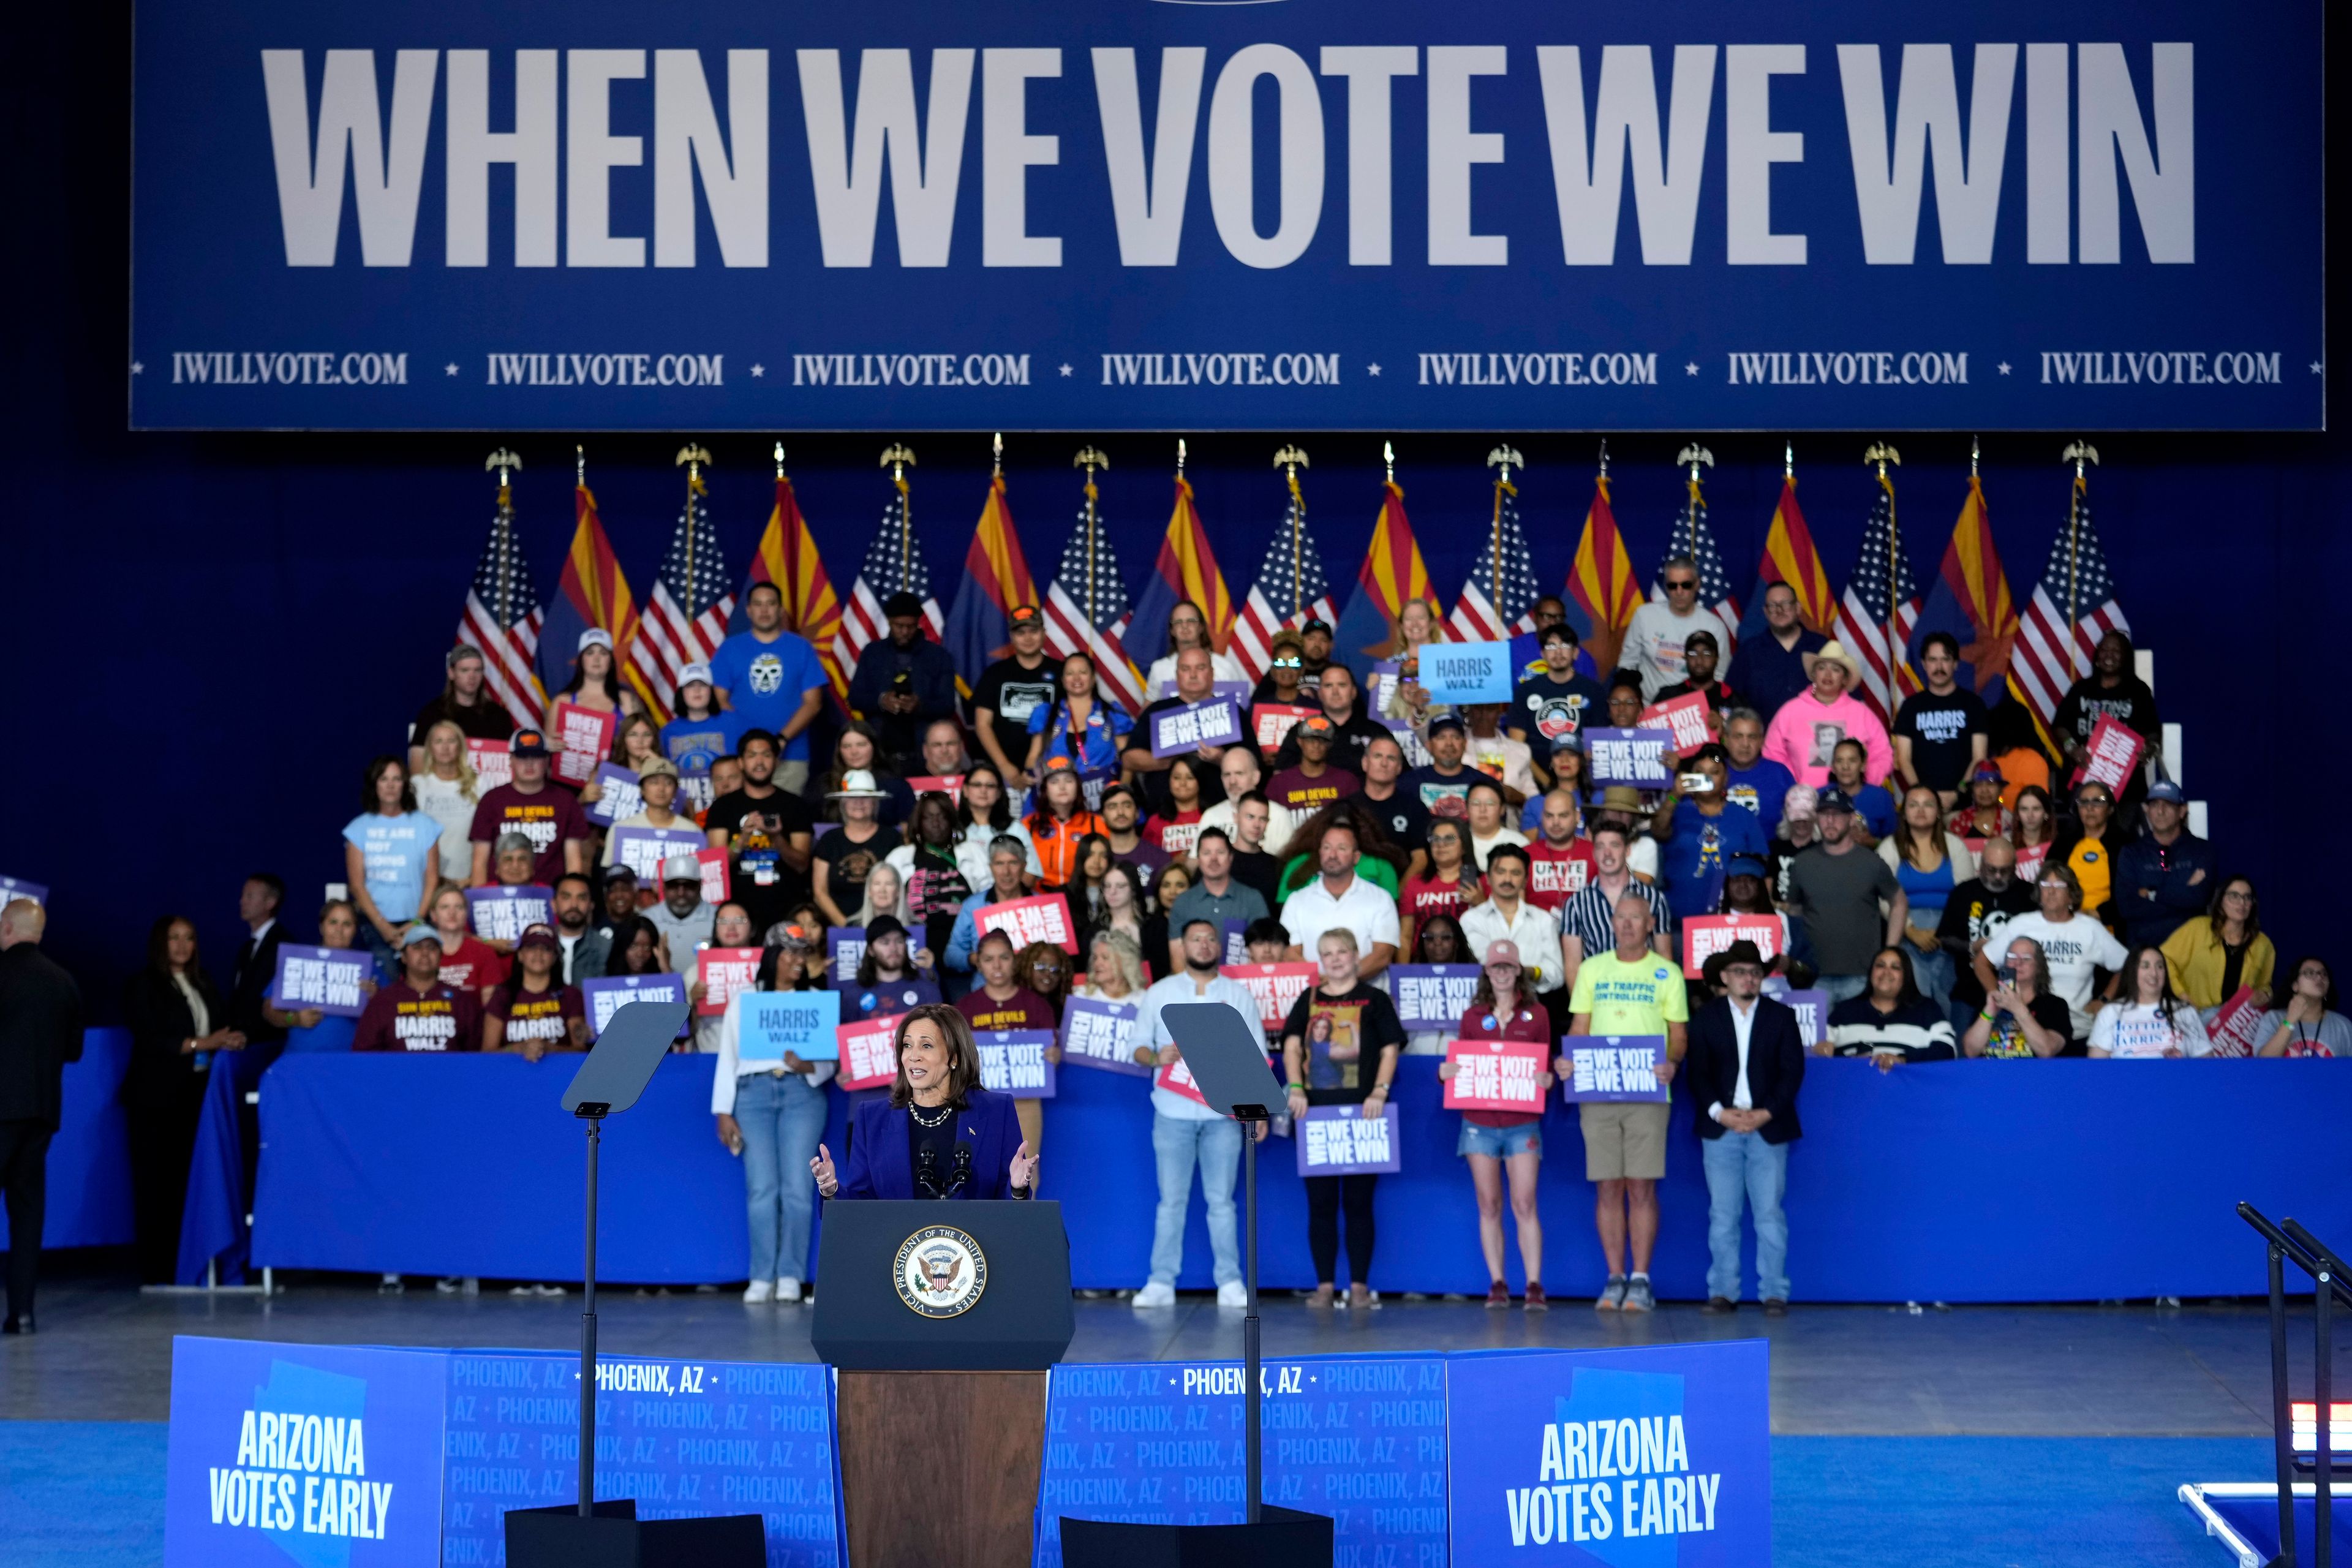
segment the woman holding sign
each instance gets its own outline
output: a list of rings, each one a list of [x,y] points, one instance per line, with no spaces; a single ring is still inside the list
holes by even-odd
[[[750,994],[737,993],[719,1019],[711,1106],[719,1141],[742,1159],[749,1214],[750,1280],[742,1300],[748,1304],[801,1300],[814,1210],[810,1186],[798,1174],[819,1149],[828,1114],[826,1085],[835,1074],[835,1061],[804,1060],[789,1048],[770,1058],[756,1039],[746,1051],[744,1015]],[[809,990],[803,973],[809,944],[803,934],[770,950],[759,988],[762,992]]]
[[[1283,1054],[1286,1070],[1288,1110],[1296,1124],[1315,1105],[1355,1106],[1366,1119],[1384,1114],[1405,1036],[1390,996],[1360,979],[1360,952],[1355,933],[1339,926],[1323,932],[1315,943],[1322,976],[1319,984],[1298,996],[1283,1026]],[[1377,1174],[1307,1176],[1309,1243],[1318,1282],[1307,1304],[1318,1309],[1343,1305],[1364,1310],[1378,1306],[1368,1281],[1375,1243],[1373,1196]],[[1345,1303],[1336,1300],[1335,1277],[1343,1207],[1351,1283]]]
[[[979,1053],[970,1026],[954,1007],[926,1004],[901,1017],[893,1041],[898,1072],[887,1100],[860,1104],[855,1113],[845,1165],[838,1171],[822,1142],[809,1163],[818,1192],[827,1199],[1026,1199],[1034,1195],[1039,1160],[1020,1132],[1012,1098],[982,1088]]]
[[[1542,1105],[1555,1077],[1539,1067],[1550,1055],[1550,1024],[1544,1005],[1521,990],[1523,970],[1517,944],[1499,939],[1487,946],[1475,994],[1438,1075],[1451,1083],[1461,1076],[1459,1057],[1494,1041],[1523,1042],[1536,1047],[1538,1064],[1537,1110],[1531,1112],[1465,1108],[1456,1152],[1469,1163],[1479,1208],[1480,1241],[1492,1280],[1486,1304],[1495,1310],[1509,1308],[1502,1216],[1506,1167],[1526,1280],[1525,1309],[1531,1311],[1549,1310],[1541,1282],[1542,1237],[1538,1204]]]
[[[601,713],[633,715],[644,710],[636,694],[623,685],[617,678],[612,636],[599,627],[591,627],[581,633],[572,678],[551,700],[542,725],[552,736],[562,734],[555,715],[556,707],[563,702]]]

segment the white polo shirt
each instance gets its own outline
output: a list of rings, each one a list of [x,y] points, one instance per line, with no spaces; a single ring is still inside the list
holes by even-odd
[[[1375,942],[1400,944],[1400,925],[1396,903],[1383,889],[1360,876],[1352,876],[1347,889],[1336,897],[1328,891],[1320,876],[1286,900],[1280,916],[1292,942],[1312,957],[1322,934],[1344,927],[1355,935],[1360,955],[1369,958]]]

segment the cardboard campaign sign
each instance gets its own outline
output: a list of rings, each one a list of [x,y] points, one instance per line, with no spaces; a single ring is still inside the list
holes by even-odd
[[[559,700],[551,710],[551,731],[546,739],[556,752],[551,771],[557,779],[576,787],[584,785],[610,753],[618,721],[618,714],[603,712]]]
[[[1735,942],[1745,941],[1755,943],[1768,967],[1781,954],[1782,938],[1781,921],[1776,915],[1730,914],[1688,917],[1682,921],[1683,964],[1686,977],[1700,977],[1707,959],[1728,949]]]
[[[649,1000],[684,1003],[688,1000],[685,978],[676,973],[595,977],[581,983],[593,1036],[601,1036],[615,1012],[629,1002]]]
[[[952,804],[960,805],[963,783],[962,775],[921,775],[909,777],[904,781],[918,796],[929,793],[942,793],[949,796]]]
[[[667,828],[645,827],[614,828],[612,840],[615,863],[629,867],[642,887],[661,888],[663,860],[674,855],[697,855],[709,844],[703,831],[689,826]]]
[[[2102,715],[2085,743],[2091,758],[2081,771],[2075,783],[2098,782],[2105,784],[2113,795],[2121,795],[2146,749],[2145,740],[2136,731],[2109,715]]]
[[[1220,923],[1223,937],[1223,966],[1229,967],[1248,963],[1247,943],[1244,937],[1249,921],[1243,920],[1227,920]]]
[[[1258,1003],[1261,1025],[1269,1031],[1282,1025],[1296,1000],[1317,982],[1318,965],[1307,962],[1290,963],[1227,964],[1220,973],[1247,988]]]
[[[1012,939],[1017,951],[1038,942],[1053,943],[1074,956],[1078,952],[1074,924],[1064,895],[1056,893],[996,902],[978,910],[975,915],[976,937],[1002,930]]]
[[[2052,844],[2045,842],[2032,846],[2018,846],[2013,877],[2019,881],[2029,884],[2035,882],[2047,858]]]
[[[829,928],[826,932],[827,974],[835,986],[850,986],[856,984],[856,974],[866,952],[865,928],[860,926]]]
[[[368,998],[362,985],[373,975],[373,957],[364,951],[280,944],[277,972],[268,994],[279,1009],[288,1013],[313,1009],[327,1015],[355,1017],[363,1013]]]
[[[584,814],[592,822],[608,828],[617,821],[639,815],[644,809],[639,775],[634,771],[616,763],[605,762],[598,764],[592,781],[598,786],[599,798],[583,805]]]
[[[840,1066],[836,1079],[845,1091],[888,1086],[895,1081],[897,1070],[895,1049],[897,1018],[886,1016],[838,1026],[835,1033]]]
[[[1140,1009],[1135,1005],[1096,999],[1073,997],[1065,1005],[1060,1038],[1064,1063],[1148,1078],[1154,1069],[1133,1060],[1132,1051],[1139,1042],[1132,1037]]]
[[[738,994],[754,991],[761,948],[710,948],[702,949],[697,955],[697,974],[704,988],[704,997],[694,1006],[697,1016],[709,1016],[723,1014],[729,1002]]]
[[[468,764],[478,776],[477,796],[511,782],[511,762],[509,742],[502,741],[469,738],[465,742]]]
[[[2260,1023],[2268,1009],[2254,1005],[2252,988],[2243,986],[2221,1005],[2207,1029],[2213,1057],[2251,1058],[2264,1042],[2260,1037]]]
[[[1668,1098],[1668,1086],[1656,1079],[1654,1068],[1666,1059],[1666,1037],[1617,1037],[1571,1036],[1562,1041],[1561,1055],[1568,1058],[1570,1071],[1562,1079],[1563,1098],[1569,1102],[1664,1102]]]
[[[488,942],[518,942],[525,929],[534,923],[552,923],[552,889],[541,884],[466,889],[469,922],[475,933]]]
[[[1508,642],[1440,642],[1423,647],[1419,655],[1418,682],[1435,704],[1509,703],[1513,694],[1515,670]]]
[[[992,1091],[1010,1094],[1024,1099],[1054,1098],[1057,1089],[1055,1064],[1049,1054],[1056,1040],[1051,1031],[985,1031],[976,1033],[982,1087]]]
[[[1386,1103],[1379,1116],[1365,1117],[1358,1105],[1311,1106],[1294,1128],[1297,1173],[1301,1177],[1395,1173],[1401,1169],[1401,1126],[1398,1107]]]
[[[1257,748],[1269,757],[1282,746],[1289,732],[1298,722],[1318,711],[1318,708],[1304,705],[1262,702],[1251,708],[1251,721]]]
[[[1581,732],[1587,753],[1589,773],[1595,786],[1625,785],[1645,790],[1662,790],[1673,786],[1673,772],[1664,756],[1676,749],[1674,731],[1662,727],[1621,728],[1588,727]]]
[[[48,900],[48,888],[25,879],[0,875],[0,906],[15,900],[28,900],[45,907]]]
[[[1707,742],[1710,738],[1708,731],[1709,706],[1704,694],[1690,692],[1665,702],[1652,704],[1642,710],[1636,721],[1643,728],[1663,727],[1670,730],[1675,736],[1674,748],[1677,752],[1685,752]]]
[[[743,1061],[781,1062],[787,1052],[805,1062],[837,1058],[840,995],[827,988],[797,991],[746,993],[740,1014],[739,1057]]]
[[[1444,1082],[1444,1109],[1542,1114],[1544,1100],[1543,1075],[1549,1070],[1549,1047],[1545,1043],[1480,1037],[1447,1041],[1445,1061],[1457,1068],[1455,1076]]]
[[[1437,1029],[1453,1032],[1470,1005],[1482,971],[1478,964],[1459,963],[1440,964],[1392,964],[1388,971],[1391,993],[1401,1025],[1408,1030]]]
[[[1801,1040],[1808,1047],[1826,1042],[1829,1037],[1828,1016],[1831,1008],[1827,992],[1817,989],[1783,991],[1773,998],[1796,1013]]]
[[[1153,1087],[1163,1089],[1205,1107],[1209,1102],[1199,1088],[1186,1063],[1181,1058],[1157,1069]]]
[[[694,852],[700,868],[702,902],[715,910],[732,897],[728,851],[719,847],[706,847]]]
[[[1217,698],[1152,714],[1150,745],[1156,759],[1193,752],[1204,746],[1234,744],[1244,739],[1239,706],[1230,699]]]

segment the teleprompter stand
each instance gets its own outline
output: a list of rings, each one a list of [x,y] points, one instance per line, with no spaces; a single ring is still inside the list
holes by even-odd
[[[1245,1309],[1244,1319],[1244,1522],[1227,1525],[1169,1525],[1108,1522],[1061,1518],[1063,1561],[1067,1568],[1288,1568],[1334,1562],[1334,1522],[1332,1518],[1263,1503],[1261,1345],[1258,1310],[1258,1236],[1255,1124],[1267,1122],[1285,1095],[1269,1068],[1258,1026],[1222,1003],[1179,1003],[1163,1007],[1161,1016],[1209,1106],[1244,1124]]]
[[[562,1107],[586,1125],[584,1300],[582,1337],[578,1500],[576,1504],[509,1511],[505,1516],[506,1558],[515,1568],[764,1568],[765,1548],[763,1523],[759,1514],[639,1521],[634,1500],[595,1500],[593,1474],[597,1336],[595,1303],[599,1148],[603,1118],[633,1107],[687,1020],[688,1003],[640,1000],[618,1008],[563,1094]]]

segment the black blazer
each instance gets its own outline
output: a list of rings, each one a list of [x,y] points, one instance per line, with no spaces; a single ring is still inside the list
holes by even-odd
[[[194,1056],[180,1051],[181,1043],[197,1033],[193,1014],[179,988],[166,975],[143,969],[130,981],[124,998],[125,1021],[132,1035],[132,1052],[125,1087],[133,1090],[159,1090],[185,1080],[198,1080]],[[208,977],[193,968],[188,980],[206,1004],[212,1029],[231,1026],[230,1019]]]
[[[41,952],[36,942],[25,942],[0,952],[0,1121],[29,1121],[55,1131],[60,1121],[62,1069],[66,1064],[81,1059],[84,1042],[84,1016],[78,986],[68,973]]]
[[[1767,996],[1759,999],[1750,1034],[1748,1075],[1752,1106],[1771,1113],[1759,1133],[1769,1144],[1784,1144],[1802,1135],[1795,1104],[1807,1060],[1794,1010]],[[1732,1103],[1739,1070],[1737,1036],[1729,1000],[1718,997],[1701,1007],[1688,1024],[1686,1054],[1679,1081],[1693,1102],[1696,1133],[1703,1141],[1719,1138],[1727,1130],[1707,1114],[1710,1105]]]
[[[245,1032],[252,1045],[282,1042],[286,1032],[269,1023],[264,1013],[264,994],[274,980],[278,960],[278,952],[285,927],[282,920],[274,920],[248,955],[245,952],[245,942],[240,943],[240,957],[235,968],[225,1018],[215,1008],[215,1026],[233,1026]]]

